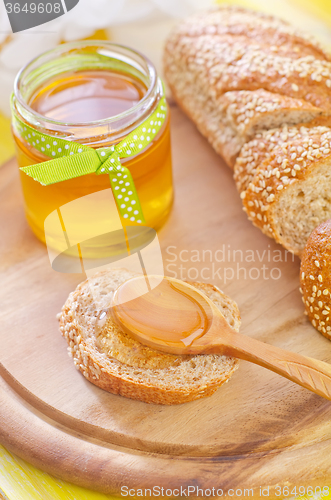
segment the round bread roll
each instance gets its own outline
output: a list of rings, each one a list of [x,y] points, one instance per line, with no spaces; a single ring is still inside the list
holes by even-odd
[[[311,234],[303,251],[300,272],[300,277],[302,297],[308,317],[315,328],[327,338],[331,340],[331,299],[330,295],[331,287],[331,277],[330,273],[331,267],[331,218],[318,226]]]

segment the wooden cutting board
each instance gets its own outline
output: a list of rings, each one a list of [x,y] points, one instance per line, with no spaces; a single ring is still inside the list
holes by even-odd
[[[183,405],[168,407],[146,404],[106,393],[88,382],[75,369],[67,353],[65,340],[60,336],[56,316],[68,295],[85,276],[56,273],[51,269],[45,247],[33,236],[25,222],[16,165],[12,162],[0,169],[0,304],[0,443],[21,457],[55,476],[92,489],[119,494],[123,486],[134,488],[186,488],[189,484],[202,488],[243,489],[254,488],[254,498],[261,498],[260,487],[270,487],[269,499],[284,486],[326,485],[331,478],[331,403],[263,368],[244,361],[228,383],[211,397]],[[174,106],[172,112],[172,136],[176,200],[171,216],[159,235],[167,274],[181,278],[212,282],[238,302],[242,317],[242,333],[290,350],[331,362],[331,344],[311,326],[304,315],[299,289],[299,261],[266,237],[246,219],[230,171],[184,115]]]

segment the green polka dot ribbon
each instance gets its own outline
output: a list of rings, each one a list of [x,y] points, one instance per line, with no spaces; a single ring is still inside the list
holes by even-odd
[[[167,113],[166,97],[162,97],[155,111],[139,126],[126,136],[126,138],[114,146],[96,149],[55,136],[43,134],[22,121],[13,112],[13,125],[23,139],[34,148],[52,159],[48,161],[20,168],[25,174],[31,177],[36,181],[45,186],[93,173],[97,175],[108,174],[120,215],[125,219],[139,223],[144,223],[145,221],[138,195],[129,169],[121,163],[121,158],[129,158],[139,153],[152,142],[160,130],[166,119]]]

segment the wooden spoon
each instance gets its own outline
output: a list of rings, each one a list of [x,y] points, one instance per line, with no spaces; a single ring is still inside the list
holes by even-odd
[[[120,286],[114,293],[111,310],[114,319],[123,329],[140,342],[160,351],[182,355],[205,354],[215,353],[239,358],[263,366],[327,399],[331,400],[331,365],[326,363],[272,346],[238,333],[231,327],[215,304],[204,294],[192,286],[174,278],[151,276],[141,276],[129,280]],[[153,280],[157,280],[158,285],[153,288]]]

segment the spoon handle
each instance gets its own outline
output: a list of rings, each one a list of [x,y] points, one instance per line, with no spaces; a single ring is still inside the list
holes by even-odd
[[[252,362],[273,371],[286,378],[327,399],[331,400],[331,364],[330,364],[282,349],[262,342],[238,333],[227,334],[227,340],[220,348],[224,354]]]

